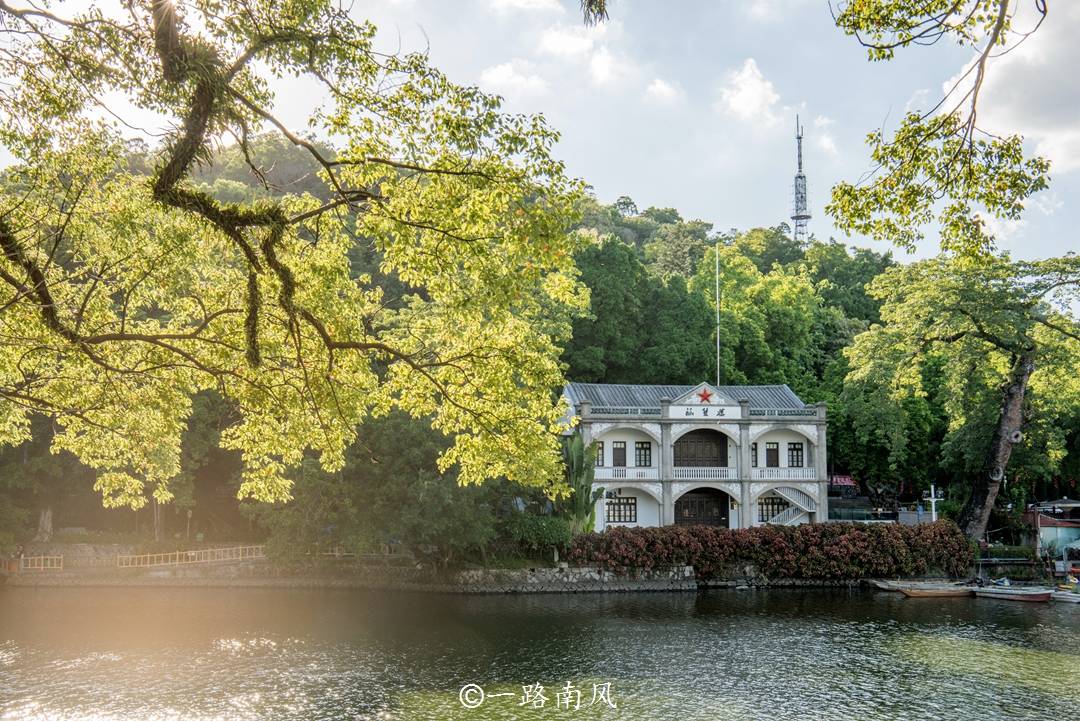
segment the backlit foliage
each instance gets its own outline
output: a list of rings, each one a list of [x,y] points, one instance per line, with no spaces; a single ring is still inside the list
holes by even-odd
[[[1045,0],[1030,0],[1038,20],[1034,28],[1014,29],[1013,20],[1018,7],[1029,0],[849,0],[839,3],[835,17],[837,26],[866,46],[870,60],[891,60],[898,49],[948,40],[975,49],[975,56],[935,106],[906,114],[890,138],[880,128],[867,135],[873,167],[859,182],[838,182],[826,210],[840,229],[893,243],[910,251],[924,236],[926,226],[936,223],[940,229],[940,248],[969,255],[986,253],[993,248],[994,237],[987,227],[986,217],[1015,220],[1021,216],[1026,199],[1048,186],[1049,161],[1038,157],[1025,157],[1022,137],[978,126],[979,95],[993,58],[1009,51],[1036,29],[1046,14]]]
[[[108,504],[140,506],[149,492],[163,502],[179,469],[180,439],[196,391],[214,388],[239,410],[239,420],[222,435],[222,445],[241,451],[245,467],[241,496],[280,501],[290,496],[287,472],[312,451],[328,471],[339,467],[363,420],[399,408],[456,438],[439,463],[459,465],[462,484],[499,477],[560,490],[559,419],[562,413],[550,391],[563,382],[558,357],[570,314],[586,303],[571,257],[581,241],[565,232],[581,189],[550,154],[558,135],[541,118],[503,114],[499,98],[451,82],[418,54],[386,55],[375,49],[375,27],[322,0],[194,0],[177,4],[156,0],[107,15],[95,7],[73,18],[0,2],[0,143],[15,160],[0,184],[0,443],[25,442],[31,413],[51,414],[59,429],[54,442],[99,471],[98,487]],[[304,148],[317,160],[327,192],[322,200],[306,194],[236,203],[220,202],[190,180],[192,170],[225,144],[243,149],[263,129]],[[308,111],[309,132],[335,141],[332,155],[278,118],[274,110],[296,98],[275,98],[271,80],[277,77],[299,77],[326,101]],[[120,137],[154,116],[172,129],[158,151],[152,177],[128,172]],[[371,243],[382,258],[381,272],[399,277],[410,292],[391,299],[373,278],[351,272],[348,252],[359,242]]]

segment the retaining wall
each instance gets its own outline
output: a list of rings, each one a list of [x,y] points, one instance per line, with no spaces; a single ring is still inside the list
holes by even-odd
[[[697,589],[693,568],[688,566],[623,574],[590,567],[509,569],[478,569],[438,575],[427,569],[411,567],[362,566],[305,572],[275,567],[268,563],[255,561],[214,565],[160,567],[144,569],[91,569],[56,572],[25,572],[8,576],[7,585],[18,586],[214,586],[239,587],[352,588],[431,592],[487,594],[658,591],[685,591]]]

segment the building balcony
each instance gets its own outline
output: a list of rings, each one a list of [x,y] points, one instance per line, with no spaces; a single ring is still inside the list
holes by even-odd
[[[816,470],[814,467],[766,467],[762,468],[752,468],[750,475],[751,479],[756,480],[800,480],[804,481],[817,479]]]
[[[738,477],[737,469],[733,467],[676,467],[673,469],[674,475],[674,480],[712,481],[715,480],[736,480]]]
[[[659,480],[659,469],[655,467],[627,467],[618,466],[614,467],[595,467],[594,481],[621,480]]]

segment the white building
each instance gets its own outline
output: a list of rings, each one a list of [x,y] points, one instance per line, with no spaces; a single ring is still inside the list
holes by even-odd
[[[708,524],[734,528],[745,528],[766,523],[787,525],[827,520],[826,404],[805,405],[786,385],[750,386],[690,386],[569,383],[563,391],[573,413],[580,418],[579,428],[586,444],[596,441],[597,453],[594,487],[604,491],[597,505],[596,530],[611,526],[654,526],[678,524]]]

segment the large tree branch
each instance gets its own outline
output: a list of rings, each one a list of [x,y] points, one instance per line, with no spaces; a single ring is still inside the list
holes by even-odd
[[[1036,317],[1035,320],[1042,325],[1062,335],[1075,340],[1080,341],[1080,331],[1064,327],[1044,317]]]

